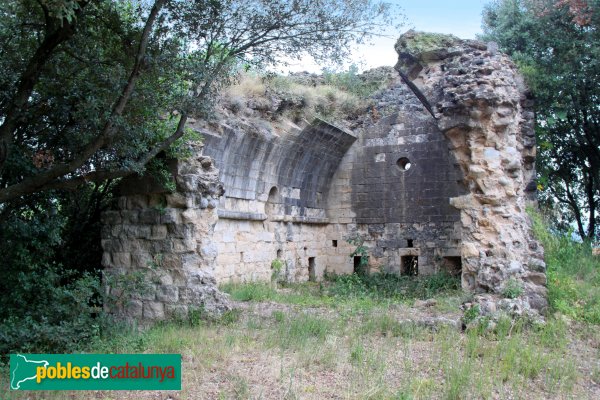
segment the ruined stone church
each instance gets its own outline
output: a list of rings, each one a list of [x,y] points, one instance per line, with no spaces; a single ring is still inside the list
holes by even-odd
[[[541,245],[533,238],[526,207],[535,200],[535,146],[533,102],[514,64],[492,44],[446,36],[407,31],[395,44],[399,59],[393,79],[373,96],[373,103],[351,130],[321,119],[288,123],[276,130],[269,124],[250,124],[236,117],[209,124],[198,120],[190,126],[202,134],[203,143],[194,145],[192,159],[175,162],[173,168],[178,190],[169,192],[146,179],[125,180],[115,209],[104,213],[103,262],[107,272],[121,274],[154,266],[151,293],[128,303],[123,312],[130,318],[156,320],[197,307],[218,311],[227,307],[227,298],[216,289],[219,282],[270,281],[277,265],[279,278],[292,282],[323,279],[325,273],[349,274],[366,265],[368,270],[410,275],[435,273],[441,270],[460,275],[463,289],[475,293],[484,313],[492,313],[500,306],[542,311],[546,306],[545,267]],[[499,294],[510,279],[519,281],[525,294],[506,305]],[[354,253],[359,242],[367,252]],[[274,107],[285,107],[280,98]]]

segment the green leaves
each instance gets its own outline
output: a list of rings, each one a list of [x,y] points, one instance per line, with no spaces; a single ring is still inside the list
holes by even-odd
[[[80,9],[80,4],[81,0],[40,0],[40,2],[47,10],[48,14],[50,17],[62,22],[63,19],[65,19],[69,22],[73,22],[76,16],[76,12]]]
[[[576,224],[581,238],[592,238],[597,235],[597,227],[600,223],[600,160],[600,66],[597,56],[600,52],[600,3],[588,2],[585,8],[572,7],[576,2],[547,0],[533,2],[528,0],[502,0],[489,5],[484,12],[484,40],[496,40],[503,50],[512,56],[525,78],[535,98],[536,130],[539,150],[537,156],[538,179],[544,182],[540,200],[549,206],[560,210],[558,223],[564,226]]]

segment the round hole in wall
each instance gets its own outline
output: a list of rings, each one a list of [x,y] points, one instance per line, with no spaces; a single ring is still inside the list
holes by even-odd
[[[398,167],[401,171],[406,171],[410,169],[411,167],[411,163],[409,159],[405,157],[402,157],[398,159],[396,163]]]

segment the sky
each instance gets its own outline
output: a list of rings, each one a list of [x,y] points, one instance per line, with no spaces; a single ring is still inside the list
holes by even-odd
[[[397,55],[394,50],[394,45],[400,34],[410,29],[421,31],[452,34],[465,39],[473,39],[476,35],[481,33],[481,16],[484,6],[492,0],[385,0],[400,7],[406,18],[406,24],[397,31],[391,30],[386,33],[390,37],[374,39],[373,45],[364,46],[357,48],[353,60],[349,63],[354,63],[362,70],[384,65],[392,66],[396,63]],[[289,67],[289,71],[299,71],[320,72],[322,68],[310,60],[305,60]]]

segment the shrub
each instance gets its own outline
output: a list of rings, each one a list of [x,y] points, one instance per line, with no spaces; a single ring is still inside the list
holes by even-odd
[[[51,266],[44,271],[19,274],[19,286],[14,293],[15,297],[29,292],[40,298],[14,311],[0,322],[0,354],[4,355],[16,352],[49,352],[53,353],[72,352],[99,335],[103,326],[101,315],[100,278],[96,275],[86,274],[66,285],[60,283],[62,279],[68,279],[70,273]]]

